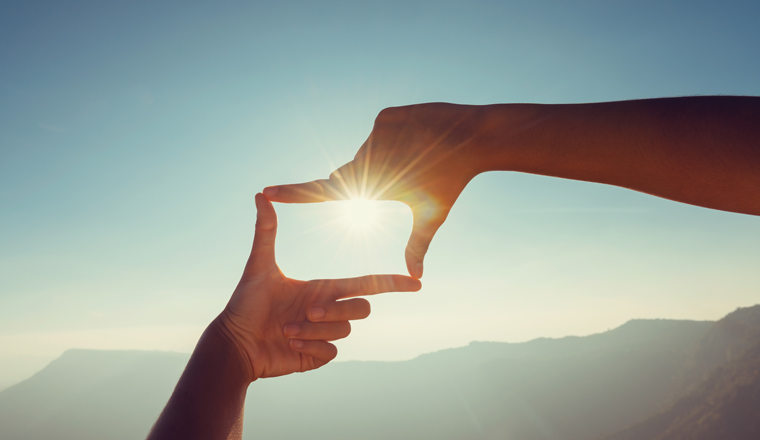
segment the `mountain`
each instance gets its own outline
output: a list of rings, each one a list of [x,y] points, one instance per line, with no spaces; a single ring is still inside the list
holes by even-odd
[[[69,350],[31,378],[0,392],[0,439],[14,440],[37,439],[81,440],[96,439],[139,439],[144,437],[168,398],[190,355],[164,352],[129,351]]]
[[[57,357],[55,356],[19,355],[14,356],[0,356],[0,391],[5,389],[31,376],[32,373],[40,370]]]
[[[698,377],[702,373],[706,379],[696,383],[688,393],[662,412],[644,421],[607,438],[606,440],[747,440],[760,438],[760,320],[759,305],[751,308],[740,309],[717,322],[700,342],[685,369],[686,376]]]
[[[428,354],[406,362],[383,363],[371,362],[345,362],[307,374],[254,384],[249,390],[249,400],[246,405],[246,434],[251,438],[284,439],[307,436],[319,439],[488,439],[492,438],[584,440],[613,432],[644,418],[669,403],[684,390],[673,387],[673,380],[697,343],[712,327],[712,322],[635,320],[609,332],[591,336],[536,340],[520,344],[474,342],[466,347]],[[295,413],[300,423],[292,422]]]
[[[739,310],[718,321],[633,320],[613,330],[593,336],[539,339],[523,343],[472,342],[469,346],[435,352],[405,362],[338,362],[308,373],[258,381],[250,386],[246,404],[245,439],[288,439],[306,437],[313,439],[452,439],[585,440],[612,435],[638,435],[643,424],[660,417],[660,428],[693,426],[691,416],[700,418],[714,410],[725,420],[741,402],[744,383],[754,383],[760,339],[752,329],[760,327],[760,306]],[[143,439],[168,398],[189,355],[163,352],[70,350],[31,378],[0,392],[0,439]],[[716,396],[723,391],[717,406],[704,406],[705,400]],[[606,437],[610,440],[641,440],[655,437]],[[758,403],[751,403],[745,412],[750,415]],[[675,419],[689,421],[684,425],[672,424]],[[691,401],[678,400],[687,393]],[[666,440],[693,437],[661,437]]]

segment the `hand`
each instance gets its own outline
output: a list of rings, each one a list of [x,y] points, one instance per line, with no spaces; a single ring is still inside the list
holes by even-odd
[[[435,233],[443,223],[459,195],[472,178],[482,171],[477,162],[478,154],[473,151],[478,142],[475,138],[478,122],[477,107],[437,103],[385,109],[377,117],[373,130],[352,161],[333,172],[328,179],[299,184],[268,187],[263,192],[272,201],[287,203],[305,203],[362,198],[373,200],[396,200],[407,204],[412,210],[414,219],[413,230],[405,251],[406,262],[409,273],[416,278],[422,278],[424,257]]]
[[[256,194],[256,204],[258,212],[253,248],[242,277],[228,304],[218,320],[238,348],[253,381],[259,378],[278,376],[315,369],[335,358],[338,349],[328,341],[344,338],[350,333],[350,320],[366,318],[370,312],[369,302],[362,298],[342,299],[393,291],[417,291],[422,286],[418,280],[400,275],[377,275],[346,279],[302,281],[286,278],[275,262],[275,240],[277,220],[273,205],[261,194]]]

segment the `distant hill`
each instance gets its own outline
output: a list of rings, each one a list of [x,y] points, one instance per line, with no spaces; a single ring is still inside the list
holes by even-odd
[[[246,406],[245,437],[251,439],[450,439],[585,440],[612,435],[632,435],[642,421],[672,413],[676,407],[684,409],[677,417],[701,417],[707,409],[698,403],[721,390],[731,390],[731,384],[754,383],[756,340],[752,322],[760,324],[760,306],[736,311],[719,322],[656,320],[633,320],[614,330],[585,337],[539,339],[519,344],[476,342],[461,348],[440,351],[402,362],[339,362],[305,374],[258,381],[249,388]],[[28,380],[0,392],[0,439],[142,439],[168,398],[189,355],[163,352],[70,350]],[[729,411],[736,393],[728,391],[719,407]],[[692,407],[676,401],[687,392],[692,392]],[[641,440],[655,437],[613,437],[609,440]],[[698,437],[661,437],[665,440]],[[669,422],[657,426],[668,428],[675,425]],[[744,412],[752,414],[755,403]]]
[[[164,352],[129,351],[69,350],[31,378],[0,392],[0,440],[53,439],[59,440],[132,439],[144,438],[172,391],[190,355]]]
[[[307,436],[317,439],[487,439],[491,438],[584,440],[617,431],[663,408],[684,390],[674,388],[674,379],[698,342],[712,327],[713,322],[651,320],[634,320],[610,332],[584,337],[541,339],[519,344],[477,342],[462,348],[446,350],[421,356],[411,361],[390,363],[362,362],[340,363],[318,371],[255,384],[249,390],[250,398],[246,405],[246,434],[247,438],[289,439]],[[292,423],[294,413],[300,423]]]
[[[729,362],[743,357],[747,351],[760,341],[760,304],[759,306],[738,309],[715,323],[715,324],[699,342],[683,369],[680,379],[685,384],[699,385],[713,373],[716,368]]]
[[[702,372],[706,380],[697,382],[690,392],[664,411],[644,421],[607,438],[607,440],[747,440],[760,439],[760,320],[759,305],[751,308],[740,309],[717,322],[700,343],[686,367],[686,374],[695,376]]]
[[[40,370],[57,357],[55,356],[19,355],[14,356],[0,356],[0,391],[5,389],[30,377],[32,373]]]

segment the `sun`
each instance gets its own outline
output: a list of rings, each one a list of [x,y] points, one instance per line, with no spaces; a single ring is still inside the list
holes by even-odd
[[[339,204],[340,211],[339,218],[341,224],[350,231],[353,232],[365,234],[381,225],[382,221],[382,214],[377,202],[367,199],[353,199],[344,201]]]

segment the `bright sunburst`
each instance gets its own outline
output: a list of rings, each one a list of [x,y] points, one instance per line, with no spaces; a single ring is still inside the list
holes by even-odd
[[[382,212],[377,202],[366,199],[354,199],[341,202],[339,206],[341,211],[339,217],[339,219],[343,226],[350,231],[357,233],[365,234],[376,228],[380,227],[383,221],[382,216]]]

